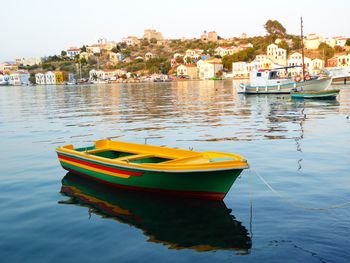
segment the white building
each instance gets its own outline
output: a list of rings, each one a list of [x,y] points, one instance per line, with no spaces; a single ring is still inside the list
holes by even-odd
[[[151,52],[147,52],[145,55],[145,60],[150,60],[148,59],[154,58],[154,56]]]
[[[100,45],[90,45],[92,46],[87,46],[86,49],[87,53],[94,54],[100,54],[101,52]]]
[[[40,85],[44,85],[45,83],[45,74],[41,73],[36,73],[35,76],[36,84]]]
[[[304,45],[306,49],[313,50],[318,49],[319,46],[321,42],[322,42],[320,37],[318,35],[314,34],[309,34],[304,40]]]
[[[49,71],[45,73],[45,83],[48,85],[52,85],[56,84],[56,82],[55,73],[51,71]]]
[[[41,58],[37,57],[31,57],[33,58],[29,58],[25,59],[25,58],[16,59],[16,63],[20,65],[27,66],[40,65],[42,61]]]
[[[118,69],[116,70],[98,70],[92,69],[94,70],[90,70],[89,75],[89,79],[92,80],[114,80],[127,73],[125,70]]]
[[[232,63],[232,72],[233,78],[249,78],[250,74],[250,73],[254,68],[254,63],[242,62],[236,62]]]
[[[198,72],[200,80],[201,79],[210,79],[214,77],[221,76],[223,71],[223,64],[221,63],[221,59],[211,59],[209,60],[199,60],[197,63]]]
[[[350,54],[346,55],[343,55],[337,56],[337,67],[350,67]]]
[[[287,51],[284,49],[280,48],[275,44],[270,44],[267,48],[267,58],[268,58],[273,61],[273,63],[284,66],[287,64]]]
[[[74,56],[79,55],[81,50],[79,48],[75,47],[71,47],[69,48],[68,48],[66,52],[67,52],[67,56],[73,58],[71,57],[76,57]]]
[[[10,74],[9,79],[8,81],[9,85],[13,85],[17,86],[22,85],[28,85],[29,83],[29,76],[30,76],[28,71],[20,70],[19,71],[13,72]]]
[[[324,39],[324,42],[330,46],[334,48],[336,46],[345,47],[347,39],[347,38],[340,36],[335,36],[337,37],[328,38]]]
[[[140,40],[135,36],[129,36],[125,38],[123,38],[121,42],[125,43],[128,46],[132,46],[140,44]]]
[[[300,52],[296,52],[292,54],[291,54],[289,59],[288,60],[288,66],[293,67],[295,68],[290,68],[289,71],[292,77],[296,76],[297,75],[301,75],[302,73],[302,54],[298,53]],[[312,67],[312,60],[309,58],[304,56],[304,62],[305,68],[307,71],[311,71]],[[299,67],[294,67],[294,66],[298,66]]]

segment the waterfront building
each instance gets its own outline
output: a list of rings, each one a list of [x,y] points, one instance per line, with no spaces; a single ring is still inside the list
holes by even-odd
[[[131,46],[138,45],[140,44],[140,40],[135,36],[129,36],[125,38],[123,38],[121,42],[125,43],[127,46]]]
[[[7,74],[4,74],[0,73],[0,85],[8,85],[9,77]]]
[[[20,71],[13,72],[9,75],[9,79],[8,81],[9,85],[13,85],[17,86],[22,85],[29,85],[29,76],[30,76],[28,71],[22,70],[18,70]]]
[[[73,58],[78,55],[79,55],[81,50],[79,48],[75,47],[71,47],[69,48],[68,48],[66,52],[67,52],[67,56]]]
[[[319,46],[321,42],[322,42],[320,37],[318,35],[314,34],[309,34],[304,40],[304,44],[305,48],[310,50],[314,50],[318,49]]]
[[[177,76],[186,76],[190,78],[191,79],[197,79],[198,77],[198,70],[196,65],[194,64],[185,64],[187,65],[182,64],[177,67]]]
[[[55,84],[62,84],[66,81],[67,81],[66,73],[62,71],[56,71],[54,72],[55,76]]]
[[[147,41],[151,41],[151,39],[156,39],[157,41],[159,40],[163,40],[163,36],[162,33],[157,31],[153,29],[145,29],[144,32],[143,38],[149,40]]]
[[[301,75],[302,73],[302,64],[303,66],[302,59],[302,54],[298,52],[293,52],[295,53],[291,54],[288,60],[288,66],[293,67],[289,69],[289,72],[291,75],[293,77],[297,75]],[[308,57],[304,56],[304,65],[306,70],[310,72],[312,69],[312,60]],[[294,67],[294,66],[298,66],[299,67]]]
[[[248,78],[250,77],[250,73],[254,68],[254,63],[250,63],[241,61],[242,62],[233,62],[232,65],[232,77],[235,78]]]
[[[273,63],[278,64],[284,66],[287,64],[287,52],[285,49],[281,48],[280,48],[275,44],[270,44],[267,48],[267,58],[269,58]]]
[[[337,67],[338,60],[337,57],[333,57],[333,58],[328,59],[326,63],[326,67]]]
[[[13,71],[17,71],[18,69],[18,65],[13,62],[6,62],[1,64],[0,65],[0,71],[2,71],[6,73],[9,73]]]
[[[221,59],[213,58],[214,59],[210,59],[203,61],[204,60],[200,60],[197,62],[198,74],[200,79],[210,79],[214,77],[221,77],[223,70],[223,63],[222,65]]]
[[[93,81],[100,80],[114,80],[119,77],[126,74],[127,72],[124,70],[119,69],[115,70],[98,70],[92,69],[94,70],[90,70],[89,75],[89,79]]]
[[[56,84],[55,73],[51,71],[49,71],[45,73],[45,84],[50,85],[52,85]]]
[[[45,83],[45,74],[41,73],[36,73],[35,76],[36,84],[40,85],[44,85]]]
[[[350,54],[346,55],[340,55],[336,57],[337,61],[337,67],[350,67]]]

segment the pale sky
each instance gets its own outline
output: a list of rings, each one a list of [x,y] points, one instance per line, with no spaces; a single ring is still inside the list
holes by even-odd
[[[101,37],[117,41],[126,36],[131,35],[142,37],[144,28],[153,28],[162,32],[165,38],[188,38],[199,37],[204,30],[210,31],[214,30],[223,38],[238,36],[246,32],[248,36],[265,35],[263,25],[268,19],[277,20],[286,28],[288,33],[299,34],[300,16],[303,16],[305,34],[316,33],[322,36],[331,36],[342,35],[350,38],[350,24],[349,20],[350,0],[295,0],[291,1],[275,0],[243,0],[239,1],[229,0],[174,0],[170,1],[152,0],[130,0],[126,1],[98,0],[0,0],[1,6],[0,22],[2,26],[0,42],[0,61],[13,60],[20,57],[44,56],[57,54],[71,46],[79,46],[95,43]]]

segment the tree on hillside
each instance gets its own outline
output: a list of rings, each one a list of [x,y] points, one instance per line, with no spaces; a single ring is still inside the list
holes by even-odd
[[[283,42],[282,40],[279,44],[278,42],[278,47],[281,48],[285,49],[286,51],[287,49],[287,53],[289,53],[290,49],[290,48],[288,44],[284,39]]]
[[[323,59],[326,60],[327,60],[333,57],[335,52],[335,51],[332,47],[325,43],[321,43],[318,48],[319,52],[320,50],[322,55],[323,55]]]
[[[282,37],[286,36],[286,30],[281,23],[276,20],[268,20],[264,25],[265,30],[266,30],[269,35],[277,36],[281,36]]]
[[[63,57],[67,55],[67,52],[63,50],[61,52],[61,56]]]
[[[346,45],[345,43],[346,46],[350,46],[350,39],[349,37],[346,41]]]
[[[249,48],[244,50],[243,50],[232,55],[226,56],[223,57],[222,61],[224,68],[228,70],[232,70],[232,63],[235,62],[241,61],[250,62],[253,60],[254,60],[256,53],[254,48]]]
[[[86,46],[84,45],[80,48],[81,52],[86,52]]]

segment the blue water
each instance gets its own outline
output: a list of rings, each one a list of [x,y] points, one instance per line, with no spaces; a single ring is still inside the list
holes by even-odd
[[[339,97],[333,101],[291,101],[288,95],[237,96],[232,82],[215,81],[199,82],[92,86],[75,86],[0,87],[0,129],[1,135],[0,170],[0,262],[233,262],[350,262],[350,257],[350,125],[350,88],[342,85]],[[252,168],[242,173],[222,203],[194,202],[182,202],[171,198],[138,196],[132,193],[119,193],[92,183],[76,180],[59,166],[54,150],[57,146],[71,143],[77,146],[90,145],[92,141],[111,136],[117,136],[116,140],[144,143],[146,137],[149,144],[193,149],[199,151],[210,150],[232,152],[244,155]]]

